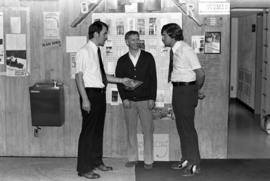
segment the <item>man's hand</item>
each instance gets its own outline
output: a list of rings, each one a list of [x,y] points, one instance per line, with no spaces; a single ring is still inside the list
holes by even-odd
[[[124,108],[128,108],[127,109],[131,107],[130,102],[128,99],[125,99],[123,102],[123,103]]]
[[[89,113],[91,108],[91,105],[89,100],[87,99],[83,99],[82,104],[82,109],[87,112]]]
[[[201,100],[205,98],[205,94],[200,90],[198,92],[198,98]]]
[[[125,86],[130,87],[132,86],[132,82],[133,80],[129,78],[124,78],[123,77],[122,82]]]
[[[155,105],[155,101],[153,100],[149,100],[148,103],[148,107],[151,111],[153,109]]]

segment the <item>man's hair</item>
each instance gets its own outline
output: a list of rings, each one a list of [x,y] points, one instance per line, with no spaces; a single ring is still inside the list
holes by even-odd
[[[183,40],[184,40],[183,33],[182,29],[181,28],[178,24],[174,23],[170,23],[165,25],[164,25],[161,30],[161,34],[163,34],[165,32],[172,38],[178,41]]]
[[[130,37],[128,36],[134,35],[138,35],[139,37],[139,32],[137,31],[130,30],[132,31],[128,31],[125,35],[125,40],[126,40]]]
[[[101,32],[103,27],[105,27],[108,31],[108,25],[101,21],[96,21],[90,25],[88,29],[88,35],[89,39],[92,39],[94,37],[94,33],[96,32],[99,33]]]

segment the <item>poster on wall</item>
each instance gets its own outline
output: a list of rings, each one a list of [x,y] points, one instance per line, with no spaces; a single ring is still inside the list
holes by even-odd
[[[110,96],[108,100],[108,102],[112,105],[119,105],[121,102],[121,100],[117,87],[110,87],[112,88],[108,89],[109,91],[108,95]]]
[[[153,136],[154,141],[153,146],[154,161],[169,161],[169,135],[167,134],[154,134]],[[138,159],[140,160],[144,160],[144,147],[143,134],[137,134],[138,146]]]
[[[44,34],[44,39],[60,39],[60,24],[59,17],[60,13],[58,12],[43,12],[43,16]]]
[[[204,53],[204,47],[205,41],[205,37],[203,36],[197,35],[199,36],[194,36],[190,37],[193,39],[191,40],[193,51],[194,49],[195,53]]]
[[[205,35],[205,49],[204,53],[209,54],[220,54],[221,52],[221,32],[206,32]]]
[[[27,64],[26,45],[26,35],[24,34],[6,34],[6,75],[9,76],[26,76],[27,74]]]
[[[75,79],[76,65],[76,53],[70,53],[70,65],[71,79]]]
[[[3,39],[0,38],[0,64],[4,64],[4,50]]]
[[[7,50],[6,53],[6,75],[9,76],[26,76],[27,71],[26,68],[27,67],[26,60],[26,50]]]

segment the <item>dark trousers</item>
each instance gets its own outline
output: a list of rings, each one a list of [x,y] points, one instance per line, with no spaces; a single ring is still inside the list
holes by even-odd
[[[77,171],[80,173],[86,173],[92,170],[96,167],[103,163],[102,159],[103,151],[103,136],[104,124],[106,109],[106,100],[105,89],[86,88],[86,92],[91,105],[91,109],[89,113],[81,109],[83,121],[82,119],[82,127],[79,139],[78,150]],[[80,102],[82,106],[82,101],[80,98]]]
[[[174,86],[173,89],[172,103],[174,114],[175,114],[177,130],[180,137],[182,157],[182,160],[188,160],[190,164],[194,164],[199,165],[200,160],[200,156],[198,142],[198,138],[196,130],[194,125],[195,107],[197,106],[198,100],[198,90],[196,86],[197,85],[186,85],[182,86]]]

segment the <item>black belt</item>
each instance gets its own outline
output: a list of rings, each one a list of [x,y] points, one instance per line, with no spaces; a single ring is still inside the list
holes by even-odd
[[[84,89],[89,90],[99,93],[105,93],[106,92],[106,88],[96,88],[88,87]]]
[[[193,82],[172,82],[173,86],[181,86],[194,85],[196,84],[196,81],[191,81]]]

